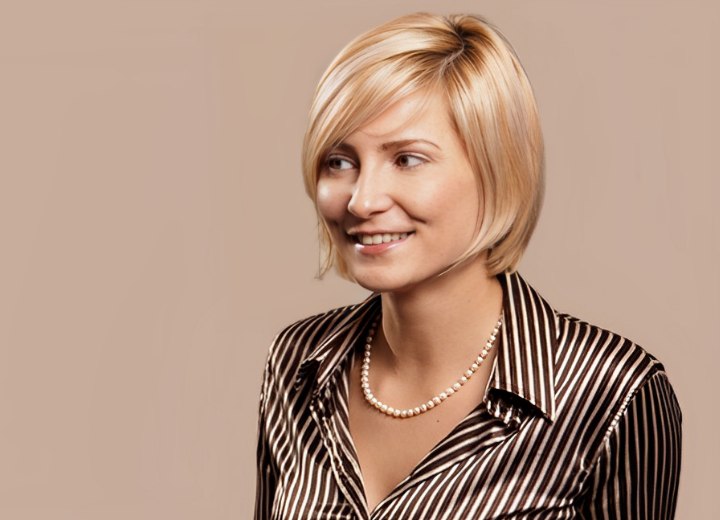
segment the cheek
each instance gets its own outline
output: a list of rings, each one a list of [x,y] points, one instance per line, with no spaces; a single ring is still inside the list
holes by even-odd
[[[319,213],[328,221],[338,221],[343,219],[349,198],[345,195],[343,190],[335,183],[319,180],[317,187],[317,196],[316,201]]]
[[[449,237],[468,239],[475,233],[480,207],[480,200],[477,185],[474,179],[458,178],[455,182],[445,183],[436,190],[432,198],[433,202],[432,207],[436,208],[433,214],[437,224],[441,223]]]
[[[414,190],[413,195],[408,199],[410,204],[426,212],[431,211],[432,218],[446,220],[455,220],[466,221],[468,214],[476,215],[479,207],[479,200],[477,186],[473,178],[469,181],[463,177],[453,179],[445,179],[441,182],[423,186],[422,189]],[[405,193],[411,193],[408,189]]]

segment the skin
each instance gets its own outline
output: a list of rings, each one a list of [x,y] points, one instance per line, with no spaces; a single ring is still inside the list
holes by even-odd
[[[381,293],[383,316],[373,344],[370,385],[377,398],[397,408],[414,407],[445,389],[460,377],[480,351],[502,310],[502,289],[496,278],[487,274],[483,253],[439,277],[437,276],[465,251],[479,229],[480,201],[476,179],[462,143],[451,122],[445,98],[441,94],[419,92],[400,100],[349,136],[340,146],[330,152],[319,176],[317,205],[352,276],[362,287]],[[350,427],[363,476],[368,507],[371,511],[410,472],[427,452],[447,435],[471,410],[483,401],[495,353],[494,349],[467,385],[437,408],[420,416],[402,420],[384,416],[365,402],[360,387],[360,358],[353,363],[349,397]],[[407,239],[379,254],[367,255],[348,233],[359,230],[413,231]]]

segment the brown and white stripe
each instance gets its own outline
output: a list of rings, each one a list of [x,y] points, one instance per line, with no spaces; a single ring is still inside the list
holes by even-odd
[[[300,320],[281,331],[272,343],[266,366],[260,400],[258,435],[258,464],[255,519],[371,519],[375,520],[534,519],[594,518],[667,520],[674,517],[681,458],[681,410],[663,367],[657,359],[626,338],[555,310],[516,272],[497,276],[504,288],[504,324],[485,401],[460,422],[371,513],[367,509],[360,470],[348,427],[347,391],[349,362],[354,349],[361,348],[368,327],[381,308],[380,294],[375,293],[359,304],[340,308]]]

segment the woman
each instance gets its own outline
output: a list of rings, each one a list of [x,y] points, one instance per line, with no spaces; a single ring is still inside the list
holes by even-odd
[[[514,270],[536,225],[543,193],[543,143],[531,86],[509,43],[487,22],[477,16],[414,14],[388,22],[351,42],[331,63],[316,91],[303,150],[305,188],[316,206],[327,257],[321,276],[331,267],[373,293],[365,301],[300,320],[281,331],[271,345],[261,393],[256,518],[460,519],[477,518],[673,518],[680,465],[680,408],[661,363],[630,340],[555,310]]]

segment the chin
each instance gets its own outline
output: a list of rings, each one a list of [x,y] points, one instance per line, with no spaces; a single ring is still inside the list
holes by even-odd
[[[398,276],[391,273],[383,272],[379,273],[352,273],[354,278],[355,283],[368,290],[374,292],[382,293],[391,292],[401,292],[408,289],[415,284],[407,276]]]

